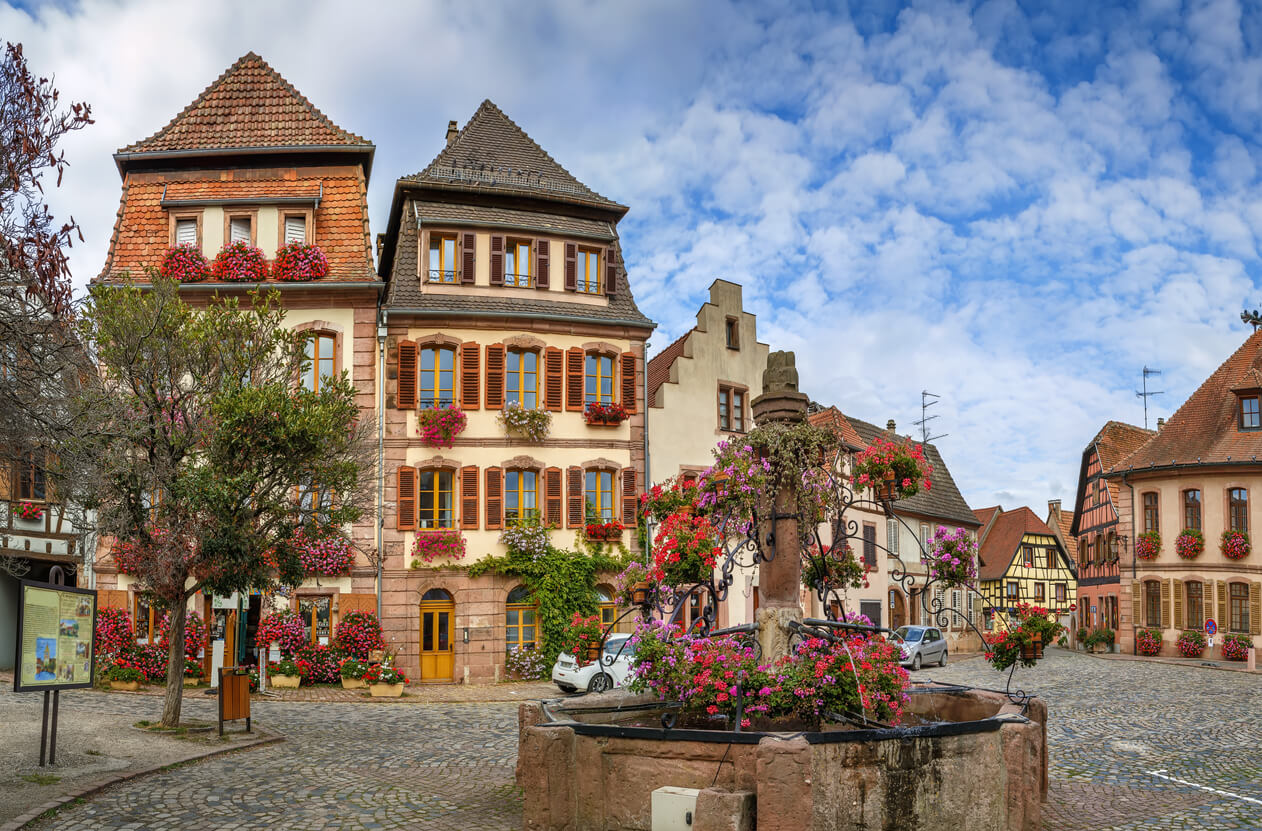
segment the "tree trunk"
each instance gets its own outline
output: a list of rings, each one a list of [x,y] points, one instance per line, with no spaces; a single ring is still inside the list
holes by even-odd
[[[161,725],[168,728],[174,728],[179,726],[182,704],[186,621],[187,613],[187,601],[182,598],[169,611],[169,648],[166,685],[167,686]]]

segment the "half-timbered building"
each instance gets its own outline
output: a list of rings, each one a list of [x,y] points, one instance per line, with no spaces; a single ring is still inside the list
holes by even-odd
[[[980,524],[978,581],[985,603],[985,625],[987,629],[996,628],[996,615],[1007,619],[1021,602],[1046,608],[1068,626],[1077,591],[1076,576],[1072,561],[1054,531],[1026,506],[1008,512],[997,506],[975,511]]]

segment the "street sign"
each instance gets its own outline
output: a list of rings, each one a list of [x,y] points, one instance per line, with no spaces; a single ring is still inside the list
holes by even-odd
[[[1069,608],[1071,612],[1076,610],[1076,603],[1074,604],[1070,604]]]
[[[1215,621],[1211,618],[1205,620],[1205,624],[1204,625],[1206,634],[1211,636],[1217,633],[1217,626]]]

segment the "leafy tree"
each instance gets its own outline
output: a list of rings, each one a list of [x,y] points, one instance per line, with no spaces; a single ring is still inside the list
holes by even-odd
[[[371,470],[370,418],[362,418],[347,376],[324,380],[318,393],[300,388],[297,381],[306,366],[306,335],[286,329],[278,294],[251,294],[247,303],[213,297],[204,308],[193,308],[180,297],[178,285],[151,273],[152,287],[95,286],[81,318],[81,338],[93,345],[104,383],[84,391],[83,409],[97,419],[74,450],[94,471],[98,529],[114,544],[115,560],[171,617],[166,700],[161,723],[171,726],[180,722],[186,603],[198,591],[219,594],[296,585],[303,576],[293,538],[298,527],[309,537],[342,533],[341,528],[359,519],[369,503],[366,472]],[[319,492],[309,511],[299,510],[301,497]]]

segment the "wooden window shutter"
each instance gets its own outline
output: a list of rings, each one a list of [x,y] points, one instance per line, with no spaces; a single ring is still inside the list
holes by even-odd
[[[559,412],[564,409],[565,373],[564,368],[565,361],[563,350],[555,347],[547,347],[544,351],[544,405],[547,411]]]
[[[129,593],[126,589],[120,590],[99,589],[98,592],[98,609],[112,608],[130,611]]]
[[[476,264],[475,257],[476,235],[471,232],[462,233],[462,244],[461,257],[462,267],[460,279],[461,284],[474,284],[476,275]]]
[[[400,466],[397,471],[396,491],[397,499],[397,530],[415,530],[417,522],[417,469],[409,466]]]
[[[582,349],[578,347],[573,347],[566,352],[566,411],[580,411],[584,410],[585,355]]]
[[[1143,583],[1137,580],[1132,583],[1132,623],[1134,628],[1141,628],[1141,622]]]
[[[464,466],[460,471],[461,528],[465,530],[474,530],[478,529],[479,509],[479,468],[475,466]]]
[[[549,289],[549,255],[550,245],[548,240],[538,240],[536,243],[536,288],[541,289]]]
[[[1250,634],[1255,636],[1262,634],[1262,583],[1256,582],[1250,582],[1249,593],[1249,616]]]
[[[1227,597],[1228,589],[1228,584],[1224,581],[1216,581],[1217,595],[1218,616],[1217,620],[1219,628],[1225,631],[1229,629],[1229,610]]]
[[[636,373],[636,355],[631,352],[625,352],[621,354],[620,369],[620,389],[621,403],[628,413],[636,413],[636,396],[638,388]]]
[[[621,475],[622,523],[627,529],[636,527],[639,502],[637,483],[637,470],[633,467],[622,468]]]
[[[558,468],[547,468],[544,472],[544,490],[545,500],[544,521],[548,526],[559,528],[564,524],[563,507],[562,470]]]
[[[506,352],[504,344],[492,344],[486,346],[485,398],[487,410],[498,409],[504,406],[505,386],[505,358]]]
[[[376,601],[377,597],[375,593],[342,593],[338,595],[338,609],[339,615],[344,616],[352,612],[376,613]]]
[[[585,522],[584,498],[584,470],[580,467],[569,467],[567,471],[567,527],[576,528],[584,526]]]
[[[460,351],[460,365],[461,369],[460,386],[460,405],[463,410],[479,409],[481,379],[480,374],[480,346],[475,342],[466,342],[461,344]]]
[[[503,482],[503,470],[498,467],[487,467],[485,471],[485,500],[486,510],[485,529],[501,529],[503,522],[503,500],[502,496]]]
[[[1184,629],[1184,604],[1183,600],[1184,588],[1184,583],[1180,580],[1175,580],[1172,586],[1173,598],[1173,614],[1172,625],[1177,629]]]
[[[1167,578],[1161,581],[1161,625],[1163,629],[1171,628],[1172,624],[1171,619],[1171,579]]]
[[[409,340],[400,340],[398,347],[398,384],[397,407],[401,409],[415,409],[417,404],[417,344]]]
[[[577,290],[577,247],[575,243],[566,242],[565,250],[564,290],[573,292]]]
[[[500,235],[491,235],[490,240],[490,284],[494,286],[503,285],[504,275],[504,237]]]
[[[607,297],[614,298],[617,293],[617,269],[615,255],[616,249],[612,246],[605,249],[605,276],[605,292]]]

